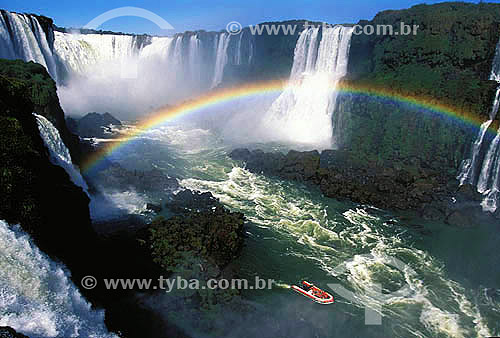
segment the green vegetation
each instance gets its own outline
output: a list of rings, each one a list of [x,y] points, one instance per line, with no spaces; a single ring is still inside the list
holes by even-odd
[[[8,60],[0,59],[0,75],[9,80],[11,85],[7,87],[11,89],[9,91],[22,89],[35,107],[38,106],[40,107],[52,104],[55,99],[58,103],[57,93],[55,83],[48,75],[44,67],[38,64],[31,62],[26,63],[20,60]]]
[[[193,211],[167,219],[160,217],[154,220],[149,230],[150,236],[149,240],[154,262],[158,264],[164,269],[188,281],[195,283],[198,287],[176,290],[176,294],[184,298],[186,302],[196,304],[196,308],[204,310],[212,310],[232,301],[240,292],[236,289],[212,289],[207,287],[207,282],[211,279],[233,279],[232,272],[227,267],[239,253],[243,245],[243,234],[244,216],[240,213],[233,213],[220,206],[210,211],[197,212]]]
[[[419,25],[418,33],[405,36],[373,35],[369,36],[365,35],[353,36],[351,48],[349,69],[350,79],[359,84],[390,89],[399,94],[422,97],[444,104],[448,104],[464,112],[486,114],[491,104],[491,84],[488,80],[496,45],[500,37],[499,31],[500,23],[500,4],[443,3],[434,5],[418,5],[406,10],[381,12],[371,21],[359,24],[392,25],[395,31],[399,31],[401,22],[410,25]]]
[[[55,84],[42,66],[31,62],[0,60],[0,192],[0,218],[12,224],[20,224],[37,239],[43,238],[48,241],[59,236],[59,240],[49,248],[48,252],[55,252],[65,245],[62,238],[71,237],[80,232],[85,239],[84,233],[90,229],[90,220],[88,206],[89,199],[82,190],[71,183],[70,178],[63,169],[50,163],[47,150],[41,138],[33,112],[38,112],[53,121],[55,125],[65,127],[64,114],[59,105]],[[72,227],[67,227],[63,220],[71,220]],[[65,129],[60,129],[62,135]]]
[[[392,25],[395,32],[399,31],[401,22],[410,25],[419,25],[418,34],[405,36],[373,35],[353,35],[350,56],[349,77],[344,81],[347,86],[382,89],[386,92],[418,98],[429,103],[447,105],[453,108],[454,113],[480,121],[485,121],[490,111],[497,84],[489,78],[496,45],[500,37],[500,4],[442,3],[434,5],[420,5],[404,10],[380,12],[372,21],[361,21],[359,25]],[[466,155],[477,130],[437,113],[433,114],[420,109],[378,98],[349,94],[339,96],[340,117],[335,123],[339,136],[338,143],[351,150],[352,160],[408,166],[413,171],[421,165],[455,173],[460,162]]]
[[[179,263],[183,262],[183,258],[186,253],[191,253],[213,262],[220,267],[227,265],[239,252],[243,244],[243,230],[244,218],[242,213],[232,213],[222,207],[218,207],[211,211],[188,214],[184,216],[175,216],[169,219],[158,218],[153,221],[151,228],[151,245],[154,261],[167,270],[172,271]]]

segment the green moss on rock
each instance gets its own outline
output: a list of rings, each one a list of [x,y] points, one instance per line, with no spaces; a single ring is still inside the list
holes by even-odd
[[[187,252],[211,261],[220,267],[227,265],[239,252],[243,244],[243,229],[244,219],[243,214],[230,212],[224,208],[219,206],[213,210],[198,213],[194,212],[183,216],[175,216],[169,219],[159,218],[154,220],[150,229],[151,235],[150,239],[154,261],[167,270],[172,271],[177,265],[183,261],[183,255]]]
[[[419,5],[403,10],[380,12],[372,21],[361,21],[359,25],[392,25],[394,32],[399,32],[401,21],[410,26],[419,25],[416,35],[353,35],[347,76],[343,82],[347,87],[378,89],[390,95],[395,94],[406,97],[416,97],[418,101],[451,107],[451,114],[472,119],[480,122],[486,120],[490,112],[497,83],[489,78],[497,43],[500,37],[500,4],[475,4],[454,2],[431,5]],[[344,93],[339,96],[337,113],[334,119],[335,136],[337,145],[350,151],[350,161],[362,163],[372,162],[388,166],[398,162],[410,168],[417,168],[421,165],[425,168],[438,169],[452,177],[456,172],[462,159],[468,154],[471,142],[477,134],[477,128],[458,121],[441,112],[433,112],[403,103],[377,97]]]

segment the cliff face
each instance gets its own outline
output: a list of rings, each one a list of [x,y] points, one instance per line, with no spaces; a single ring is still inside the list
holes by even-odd
[[[79,138],[70,132],[66,125],[64,112],[61,107],[59,101],[56,84],[47,72],[45,68],[38,64],[32,62],[26,63],[20,60],[8,60],[0,59],[0,75],[5,79],[10,79],[11,84],[23,92],[22,94],[33,107],[32,111],[44,116],[57,128],[64,142],[68,148],[75,163],[79,163],[81,156],[79,148]]]
[[[64,169],[51,164],[48,152],[40,135],[33,111],[44,115],[63,131],[65,127],[64,115],[58,104],[54,83],[42,66],[32,63],[25,63],[21,61],[1,61],[0,69],[0,192],[0,218],[10,223],[20,223],[38,242],[41,248],[48,253],[63,256],[77,254],[73,238],[81,238],[82,242],[93,237],[88,207],[89,199],[82,189],[74,185]]]
[[[359,25],[392,25],[395,32],[400,30],[400,22],[411,26],[418,25],[417,34],[392,36],[388,35],[353,35],[351,46],[350,59],[348,72],[349,80],[377,87],[391,88],[398,93],[428,98],[437,102],[451,105],[462,111],[466,111],[486,113],[491,105],[491,85],[488,80],[496,45],[500,37],[500,5],[489,4],[443,3],[435,5],[418,5],[406,10],[381,12],[371,21],[361,21]]]
[[[443,3],[434,5],[419,5],[406,10],[381,12],[371,21],[361,21],[359,25],[392,25],[395,31],[400,31],[400,23],[419,26],[416,35],[353,35],[347,77],[343,83],[348,86],[382,89],[386,92],[417,98],[422,102],[452,106],[454,115],[468,114],[478,121],[486,120],[492,105],[496,83],[489,78],[496,46],[500,36],[500,5],[493,4]],[[455,123],[443,114],[431,114],[421,109],[383,99],[347,93],[340,96],[338,110],[334,121],[337,128],[334,134],[339,145],[352,151],[353,156],[361,160],[390,161],[418,162],[437,168],[449,168],[450,172],[455,171],[477,133],[476,129],[461,123]]]

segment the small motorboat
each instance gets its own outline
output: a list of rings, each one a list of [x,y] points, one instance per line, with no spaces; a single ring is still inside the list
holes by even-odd
[[[306,281],[302,281],[301,286],[292,285],[291,288],[295,291],[316,302],[320,304],[330,304],[334,303],[334,297],[328,293],[322,290],[310,283]]]

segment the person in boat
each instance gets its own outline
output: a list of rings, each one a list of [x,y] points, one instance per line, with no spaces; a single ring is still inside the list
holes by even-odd
[[[307,292],[309,292],[311,290],[312,286],[313,285],[308,285],[307,283],[303,281],[301,287],[301,288]]]

